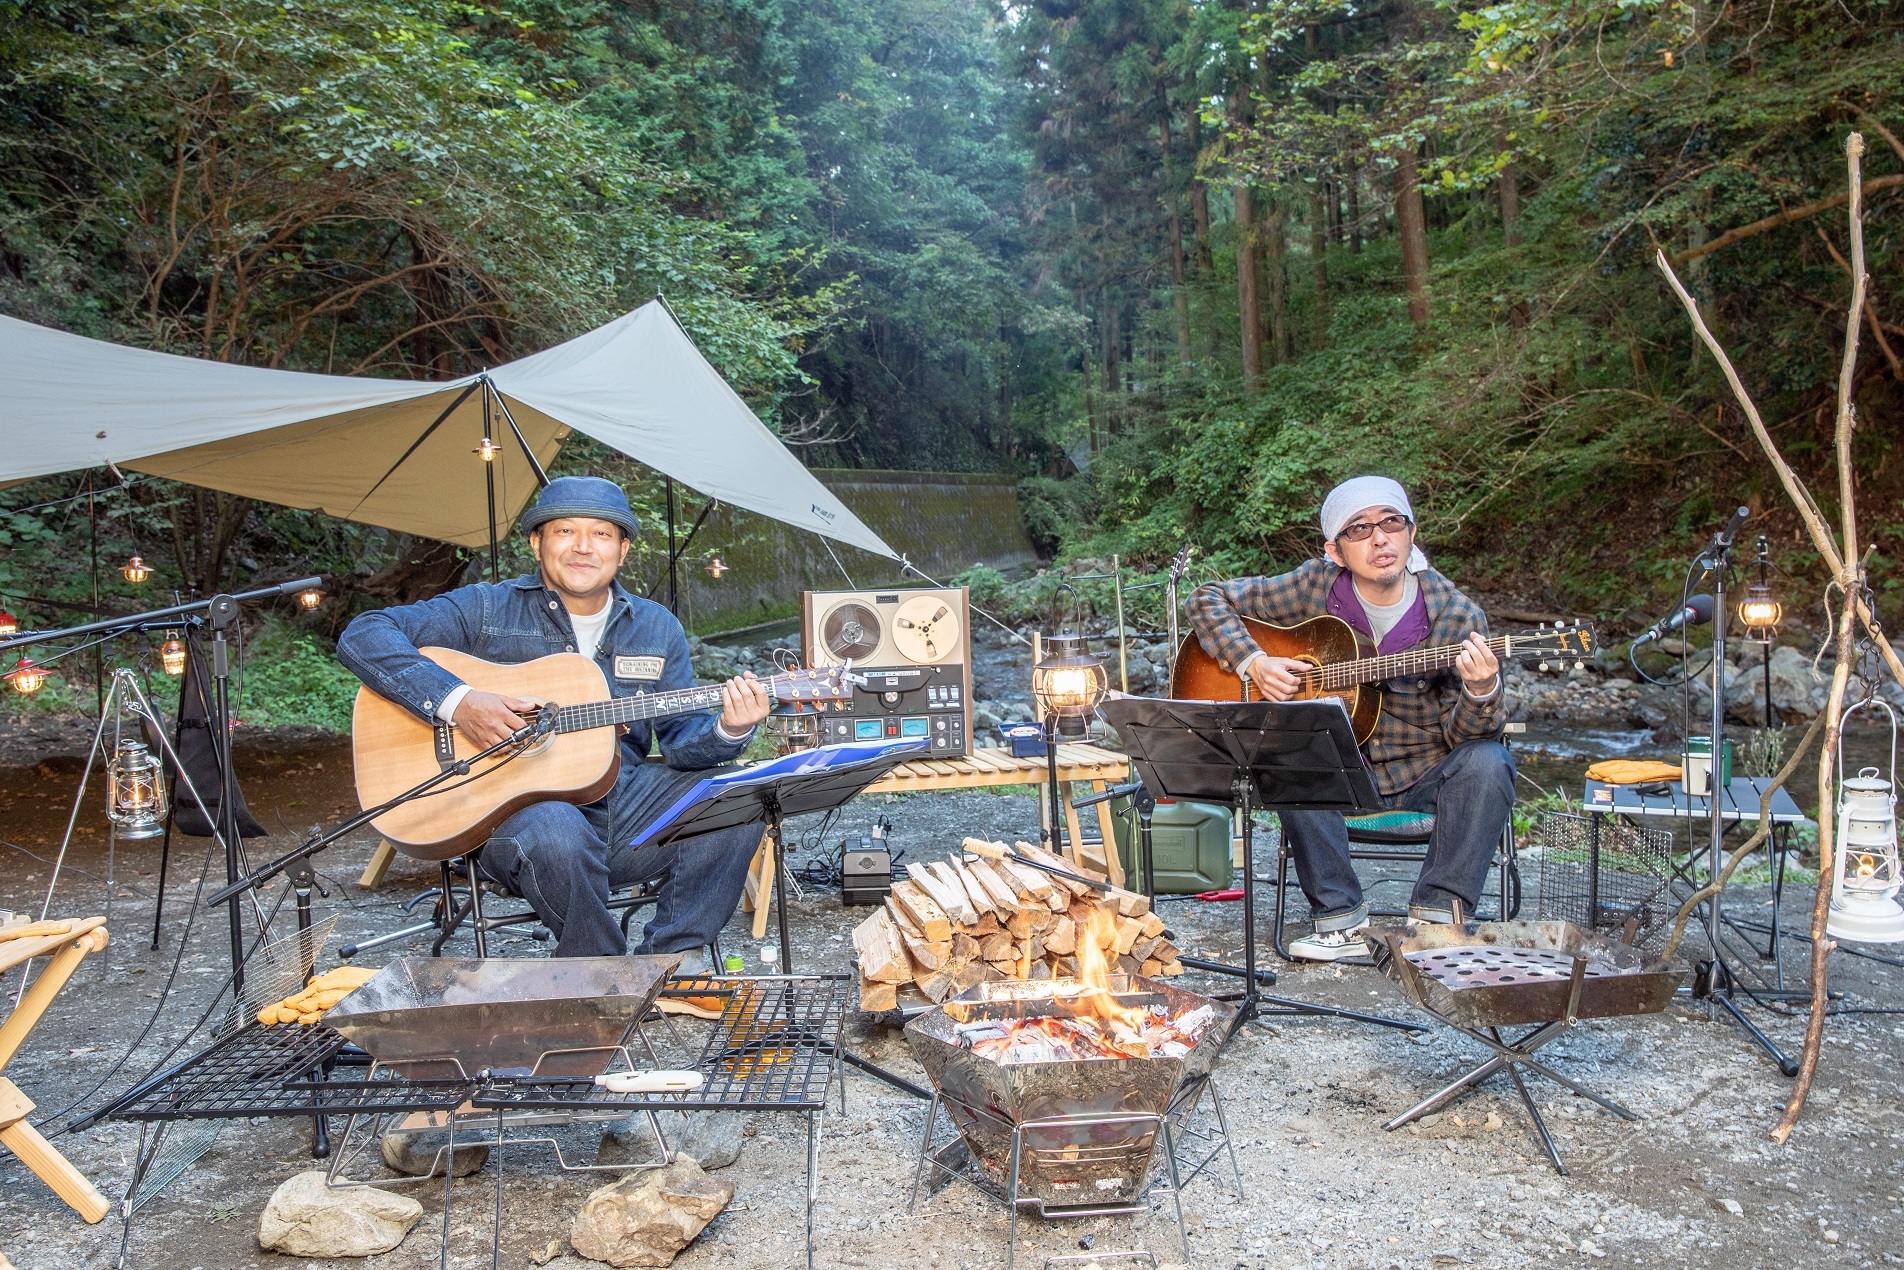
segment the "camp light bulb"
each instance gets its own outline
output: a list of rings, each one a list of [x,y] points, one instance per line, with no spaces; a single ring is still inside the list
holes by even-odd
[[[296,599],[300,606],[307,611],[313,611],[319,607],[323,599],[323,593],[318,587],[310,587],[297,592]]]
[[[177,633],[169,632],[168,637],[160,647],[159,654],[164,673],[174,677],[183,675],[186,666],[187,650]]]
[[[706,572],[718,582],[726,572],[731,571],[731,566],[727,565],[720,556],[716,555],[709,560],[706,566]]]
[[[494,463],[499,449],[490,437],[484,436],[481,441],[476,451],[485,463]]]
[[[137,585],[145,582],[150,578],[152,570],[142,559],[138,554],[134,554],[129,559],[119,570],[124,578],[130,583]]]
[[[0,608],[0,637],[12,636],[19,631],[19,619],[9,611]]]
[[[141,839],[155,837],[163,833],[167,805],[161,765],[145,744],[130,737],[122,737],[108,768],[108,817],[121,839]]]
[[[32,695],[38,692],[44,687],[50,673],[46,669],[27,657],[23,656],[18,659],[15,666],[3,676],[14,689],[23,695]]]
[[[1827,933],[1835,938],[1867,943],[1904,943],[1904,911],[1894,899],[1904,882],[1900,867],[1892,785],[1873,766],[1841,782],[1837,824],[1838,836],[1831,901],[1827,917]]]

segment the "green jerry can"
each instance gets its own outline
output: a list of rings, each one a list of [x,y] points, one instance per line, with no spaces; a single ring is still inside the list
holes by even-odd
[[[1232,817],[1229,807],[1202,802],[1158,800],[1152,819],[1153,865],[1156,891],[1160,894],[1194,894],[1229,887],[1232,874]],[[1115,838],[1129,888],[1136,891],[1141,888],[1138,826],[1127,797],[1113,802]]]

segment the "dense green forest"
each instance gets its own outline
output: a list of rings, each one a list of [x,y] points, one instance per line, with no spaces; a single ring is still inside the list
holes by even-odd
[[[1268,568],[1306,555],[1319,492],[1351,470],[1386,469],[1415,487],[1427,545],[1447,567],[1526,604],[1633,617],[1673,592],[1689,546],[1736,500],[1768,511],[1780,563],[1802,577],[1814,567],[1734,407],[1649,260],[1672,254],[1801,470],[1824,461],[1848,293],[1842,140],[1866,133],[1871,290],[1858,392],[1864,505],[1882,552],[1895,552],[1901,476],[1888,462],[1904,368],[1897,214],[1904,181],[1904,16],[1869,0],[1360,2],[1337,0],[804,0],[480,0],[0,0],[0,312],[103,338],[256,365],[415,378],[459,374],[549,346],[661,293],[759,413],[813,464],[1015,472],[1040,546],[1075,557],[1118,552],[1154,568],[1190,539],[1221,569]],[[237,573],[346,575],[367,604],[447,581],[462,562],[453,550],[146,479],[97,500],[109,557],[142,546],[168,586],[214,587]],[[0,593],[51,595],[83,558],[85,500],[0,515]],[[35,481],[4,496],[17,509],[115,481],[97,472]],[[574,446],[572,468],[604,459]]]

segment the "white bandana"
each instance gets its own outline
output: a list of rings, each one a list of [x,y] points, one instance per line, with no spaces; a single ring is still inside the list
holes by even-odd
[[[1324,540],[1334,541],[1355,513],[1370,507],[1391,507],[1414,519],[1412,507],[1402,486],[1391,478],[1373,475],[1363,475],[1344,481],[1333,489],[1324,501],[1319,518]],[[1417,545],[1412,548],[1406,563],[1407,572],[1420,573],[1429,569],[1429,561]]]

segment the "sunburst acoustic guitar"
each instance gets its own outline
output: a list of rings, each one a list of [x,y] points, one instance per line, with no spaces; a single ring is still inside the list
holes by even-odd
[[[1425,675],[1453,666],[1464,645],[1419,646],[1396,654],[1378,655],[1371,640],[1335,616],[1322,615],[1287,628],[1245,617],[1240,620],[1266,654],[1308,663],[1296,699],[1336,698],[1348,713],[1358,743],[1368,742],[1380,717],[1383,683]],[[1170,697],[1183,700],[1248,701],[1244,680],[1218,663],[1192,633],[1181,640],[1170,682]],[[1558,622],[1532,632],[1497,635],[1486,641],[1497,657],[1577,661],[1593,654],[1598,644],[1592,628],[1584,624],[1564,625]]]
[[[453,859],[482,843],[505,818],[533,802],[556,800],[587,805],[612,790],[619,770],[618,725],[708,710],[722,705],[720,684],[615,698],[597,664],[581,654],[560,653],[513,665],[498,664],[445,648],[423,648],[419,652],[477,689],[545,703],[541,711],[555,713],[553,724],[522,753],[504,752],[472,765],[471,773],[379,815],[372,824],[397,849],[414,858],[433,861]],[[357,794],[362,808],[371,809],[406,792],[479,750],[453,728],[426,722],[365,687],[354,705],[352,735]],[[776,674],[762,681],[776,700],[775,713],[801,713],[850,698],[849,668],[833,666]]]

